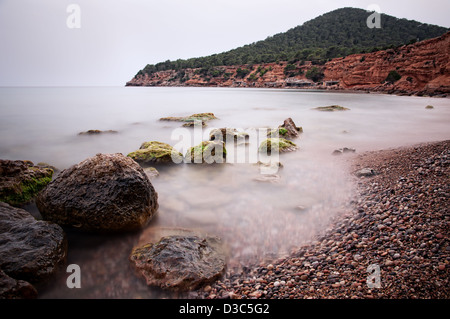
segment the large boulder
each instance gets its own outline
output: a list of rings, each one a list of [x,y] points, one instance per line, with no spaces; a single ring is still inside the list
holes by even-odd
[[[223,274],[226,264],[225,256],[222,244],[220,238],[209,236],[205,236],[193,233],[187,234],[165,236],[155,243],[150,243],[133,249],[130,259],[139,275],[145,278],[148,285],[179,291],[185,291],[199,288],[200,286],[211,283],[219,278]]]
[[[173,163],[171,162],[180,163],[182,160],[183,156],[170,145],[165,143],[154,141],[149,142],[144,142],[141,146],[139,150],[133,152],[128,154],[127,156],[133,159],[137,162],[141,164],[150,164]]]
[[[148,223],[158,209],[157,194],[145,172],[134,160],[121,154],[98,154],[95,156],[87,159],[61,172],[56,179],[47,186],[39,195],[36,200],[37,207],[45,220],[49,220],[64,226],[73,226],[85,231],[112,232],[126,231],[139,229]]]
[[[48,168],[34,166],[33,162],[25,161],[0,160],[0,201],[8,203],[15,206],[21,206],[31,201],[37,194],[41,190],[52,180],[53,170]]]
[[[5,203],[0,203],[0,269],[4,271],[7,275],[17,280],[23,280],[34,283],[47,279],[57,272],[60,265],[64,264],[66,260],[67,250],[67,242],[65,234],[62,228],[55,224],[44,221],[37,220],[29,213],[25,210],[13,207]]]

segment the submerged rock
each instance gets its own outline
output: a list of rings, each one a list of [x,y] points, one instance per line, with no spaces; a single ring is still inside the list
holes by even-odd
[[[144,245],[140,247],[134,248],[130,256],[130,260],[134,265],[138,274],[144,277],[149,286],[157,286],[166,289],[181,291],[193,290],[203,285],[211,283],[221,277],[224,272],[226,264],[222,244],[220,238],[209,236],[204,236],[193,234],[187,235],[172,235],[163,237],[157,242]]]
[[[171,145],[165,143],[154,141],[149,142],[145,142],[141,145],[140,149],[134,152],[128,154],[127,156],[131,158],[137,162],[143,164],[150,164],[173,163],[180,163],[183,157],[182,154],[175,150]]]
[[[189,116],[183,117],[168,117],[160,118],[160,121],[168,121],[187,122],[192,122],[199,121],[206,122],[210,120],[217,119],[217,117],[212,113],[200,113],[196,114],[193,114]]]
[[[210,132],[210,140],[213,141],[221,141],[225,142],[245,140],[249,136],[248,133],[242,132],[237,131],[235,128],[218,128],[220,129],[215,129]]]
[[[4,271],[7,275],[17,280],[23,280],[34,283],[47,279],[57,272],[59,266],[65,263],[67,252],[67,242],[65,234],[61,227],[55,224],[44,221],[36,220],[31,214],[24,210],[10,206],[5,203],[0,203],[0,269]]]
[[[285,152],[293,151],[298,149],[298,146],[294,143],[288,140],[281,138],[268,138],[261,143],[259,148],[259,152],[270,154],[271,154],[272,151]]]
[[[186,127],[197,127],[195,126],[201,127],[199,126],[204,127],[208,126],[207,125],[206,121],[196,120],[195,121],[191,121],[187,122],[181,126]]]
[[[35,166],[31,161],[22,161],[0,160],[0,201],[8,203],[15,206],[23,205],[31,201],[42,188],[52,181],[53,169]]]
[[[87,231],[110,232],[136,230],[147,224],[156,212],[158,207],[158,196],[149,179],[141,167],[132,159],[121,154],[99,154],[87,159],[61,172],[56,179],[47,186],[38,196],[36,202],[38,208],[44,219],[66,226],[72,226]]]
[[[155,177],[159,176],[159,173],[157,169],[153,167],[148,167],[144,168],[144,171],[148,178],[151,179]]]
[[[343,147],[345,148],[338,149],[333,151],[332,155],[341,155],[351,153],[355,153],[356,151],[355,149],[351,148]]]
[[[332,106],[318,107],[314,108],[315,110],[322,111],[330,112],[339,111],[343,111],[350,110],[350,109],[337,105],[330,105]]]
[[[223,142],[211,141],[205,141],[195,147],[191,147],[186,153],[185,158],[192,163],[223,163],[227,153],[226,149]]]
[[[113,134],[118,133],[117,131],[113,130],[108,130],[104,131],[98,130],[90,130],[82,132],[81,132],[77,135],[97,135],[106,133]]]

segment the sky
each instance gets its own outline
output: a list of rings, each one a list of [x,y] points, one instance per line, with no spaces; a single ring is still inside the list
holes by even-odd
[[[368,1],[320,0],[311,1],[289,0],[75,0],[0,0],[0,86],[122,86],[147,64],[153,64],[164,61],[204,56],[225,51],[261,40],[278,33],[283,32],[325,13],[343,7],[352,7],[366,9],[372,4],[378,5],[382,12],[394,16],[450,28],[450,0],[372,0]]]

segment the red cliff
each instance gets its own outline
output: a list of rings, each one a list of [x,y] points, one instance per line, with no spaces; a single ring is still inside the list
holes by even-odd
[[[392,49],[362,54],[356,54],[341,58],[334,59],[321,66],[314,66],[310,62],[291,64],[285,62],[260,64],[256,65],[222,66],[208,69],[191,69],[162,71],[151,74],[139,75],[128,82],[126,86],[191,86],[283,88],[287,87],[332,89],[337,90],[360,90],[378,92],[402,94],[433,95],[445,95],[450,93],[450,31],[440,37]],[[320,82],[313,82],[308,73],[314,68],[322,73]],[[387,78],[391,72],[395,75],[394,79]]]

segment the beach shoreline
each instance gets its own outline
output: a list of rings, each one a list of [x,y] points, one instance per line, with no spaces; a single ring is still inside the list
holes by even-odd
[[[310,244],[301,247],[288,257],[280,259],[270,264],[262,264],[246,267],[238,272],[228,271],[225,277],[211,285],[190,294],[192,298],[223,299],[405,299],[446,299],[450,297],[449,282],[450,257],[448,200],[450,196],[449,178],[450,164],[450,140],[364,153],[347,159],[349,172],[353,177],[357,186],[352,210],[336,217],[331,226]],[[353,173],[363,168],[370,168],[376,175],[367,177],[356,177]],[[380,286],[374,285],[377,274]]]

